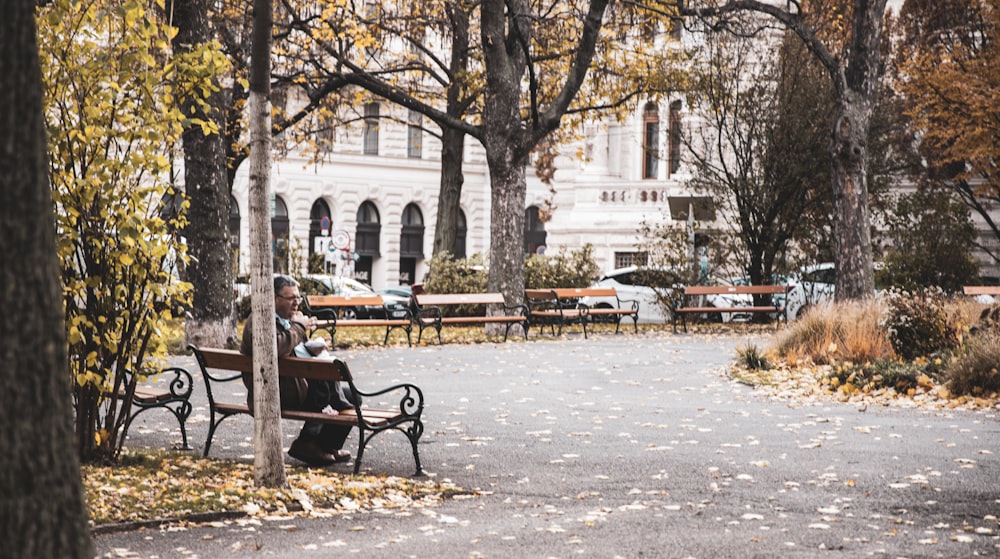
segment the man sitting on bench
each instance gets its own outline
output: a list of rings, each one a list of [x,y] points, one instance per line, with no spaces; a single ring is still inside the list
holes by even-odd
[[[311,343],[307,346],[307,327],[315,318],[307,317],[297,309],[302,299],[296,280],[286,275],[275,275],[274,280],[277,350],[278,356],[307,356],[317,354]],[[340,382],[330,382],[283,377],[279,379],[280,402],[281,408],[335,414],[343,410],[353,409],[352,394],[348,394]],[[351,430],[348,426],[306,421],[297,439],[291,445],[287,453],[292,457],[313,466],[324,466],[337,462],[344,462],[351,459],[351,453],[342,448]],[[252,324],[249,318],[244,327],[240,352],[252,356]],[[243,381],[248,390],[247,401],[252,413],[253,405],[253,379],[251,374],[243,373]]]

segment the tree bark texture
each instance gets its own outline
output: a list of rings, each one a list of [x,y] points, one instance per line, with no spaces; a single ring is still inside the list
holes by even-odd
[[[251,135],[249,200],[250,204],[251,283],[252,289],[254,396],[254,459],[255,481],[259,486],[278,487],[286,485],[282,448],[276,343],[270,215],[270,175],[272,162],[270,124],[270,66],[272,19],[272,8],[270,0],[254,0],[254,18],[249,101]]]
[[[452,128],[445,128],[442,135],[441,172],[438,207],[433,249],[433,256],[445,251],[453,253],[457,236],[457,226],[461,200],[461,195],[464,183],[463,160],[465,137],[464,131]]]
[[[462,190],[464,185],[463,158],[466,132],[455,127],[442,127],[441,173],[437,219],[432,254],[436,255],[446,251],[454,253]],[[469,16],[463,5],[450,4],[446,7],[451,27],[451,56],[449,68],[451,76],[459,76],[468,70],[470,37],[469,32]],[[446,95],[446,113],[459,121],[467,109],[468,101],[462,98],[463,93],[459,83],[450,83]]]
[[[844,69],[833,76],[838,108],[833,124],[831,149],[833,169],[834,237],[838,272],[835,287],[835,300],[863,299],[874,296],[874,275],[872,259],[869,200],[867,174],[869,125],[877,93],[882,62],[881,43],[886,0],[854,0],[852,32]]]
[[[94,556],[77,453],[73,452],[72,403],[58,261],[56,255],[55,225],[48,175],[46,128],[43,120],[42,91],[33,2],[1,0],[0,9],[4,15],[0,28],[0,73],[6,81],[0,92],[0,183],[0,258],[1,302],[6,310],[0,319],[3,344],[0,372],[0,480],[0,537],[5,557],[30,559],[48,557],[89,559]]]
[[[186,268],[187,278],[193,285],[192,305],[185,325],[187,342],[206,347],[234,347],[238,346],[234,306],[232,256],[228,227],[231,196],[226,171],[226,154],[224,134],[224,99],[221,90],[209,94],[207,110],[190,100],[182,100],[184,113],[190,117],[217,123],[220,133],[205,134],[198,124],[188,127],[183,134],[185,189],[189,204],[186,234],[191,260]],[[207,0],[176,0],[173,4],[174,23],[179,28],[173,44],[177,52],[187,51],[212,39]]]

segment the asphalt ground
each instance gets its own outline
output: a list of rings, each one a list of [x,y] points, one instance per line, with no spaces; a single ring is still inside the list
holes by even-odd
[[[637,334],[569,335],[495,344],[394,347],[342,351],[363,390],[407,380],[424,390],[426,431],[420,445],[422,462],[434,480],[447,480],[478,495],[446,500],[440,506],[389,512],[358,512],[325,518],[235,519],[204,526],[175,526],[96,535],[98,557],[191,558],[245,557],[524,558],[935,558],[1000,557],[1000,420],[998,411],[937,410],[774,399],[724,375],[743,344],[767,345],[766,334],[705,335],[644,331]],[[376,438],[366,450],[363,471],[398,476],[411,476],[414,464],[404,436],[391,432]],[[175,420],[166,412],[153,411],[135,423],[127,445],[161,449],[180,442]],[[224,422],[213,443],[212,456],[252,461],[252,424],[247,417]],[[196,374],[195,410],[188,424],[194,452],[201,452],[208,423],[203,391]],[[296,422],[285,422],[282,430],[289,442],[299,430]],[[338,464],[328,469],[347,476],[354,465]],[[186,356],[175,361],[196,369]]]

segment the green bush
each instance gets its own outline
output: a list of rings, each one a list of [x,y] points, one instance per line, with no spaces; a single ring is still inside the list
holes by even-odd
[[[745,346],[737,349],[739,358],[738,361],[745,367],[750,370],[767,370],[773,368],[764,351],[754,344],[749,344]]]
[[[945,309],[946,298],[942,290],[936,287],[929,287],[913,293],[892,288],[886,294],[887,310],[882,322],[894,351],[905,360],[911,360],[923,356],[930,356],[940,352],[956,348],[959,344],[958,332],[948,319]]]
[[[879,282],[912,290],[936,285],[949,293],[961,291],[962,286],[971,283],[978,273],[978,266],[973,254],[977,232],[969,216],[969,208],[947,190],[927,188],[898,198],[892,211],[886,216],[887,226],[881,236],[885,246],[884,265],[877,273]]]
[[[567,252],[561,251],[553,255],[533,255],[527,259],[525,266],[525,287],[535,289],[570,287],[586,287],[590,285],[598,278],[600,270],[593,256],[593,246],[588,244],[578,250]]]
[[[450,252],[442,252],[432,258],[428,264],[429,268],[423,283],[424,291],[428,293],[482,293],[487,291],[488,274],[484,259],[481,254],[476,254],[464,259],[455,259]]]

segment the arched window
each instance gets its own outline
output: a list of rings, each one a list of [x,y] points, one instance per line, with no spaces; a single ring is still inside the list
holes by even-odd
[[[240,242],[240,232],[241,218],[240,209],[237,200],[232,196],[230,197],[229,220],[229,228],[228,228],[230,244],[234,250],[238,250]]]
[[[642,179],[655,179],[657,175],[658,155],[659,119],[657,106],[652,103],[647,103],[643,112],[643,158]]]
[[[420,210],[416,205],[411,203],[405,207],[402,216],[402,226],[400,252],[402,257],[423,258],[423,247],[424,225],[422,214]]]
[[[366,256],[376,258],[380,256],[380,235],[381,229],[380,216],[378,211],[374,204],[370,201],[365,201],[359,208],[357,214],[357,226],[355,234],[355,250],[362,256]]]
[[[424,259],[423,250],[424,223],[421,211],[416,205],[411,203],[405,207],[402,216],[402,223],[400,245],[399,284],[413,284],[416,280],[417,261]]]
[[[309,254],[320,254],[325,257],[326,249],[326,245],[319,244],[315,241],[320,238],[325,236],[328,240],[331,233],[331,212],[328,204],[322,199],[318,199],[313,203],[310,213],[309,243],[308,248]],[[313,266],[313,258],[310,258],[309,264],[311,269]],[[309,272],[317,272],[317,270],[310,269]]]
[[[374,260],[380,257],[380,242],[381,226],[379,213],[375,205],[370,201],[365,201],[359,207],[356,217],[357,224],[354,239],[354,250],[358,255],[354,269],[354,278],[364,283],[373,284]]]
[[[466,239],[467,235],[467,222],[465,214],[460,208],[459,211],[456,227],[455,246],[454,244],[453,256],[457,259],[467,257]]]
[[[287,207],[283,199],[279,195],[274,195],[271,223],[272,229],[272,246],[273,266],[275,273],[288,273],[289,242],[289,217]]]
[[[538,206],[530,206],[525,211],[524,239],[524,247],[526,255],[534,254],[539,252],[539,247],[544,247],[546,242],[546,234],[540,212]]]

